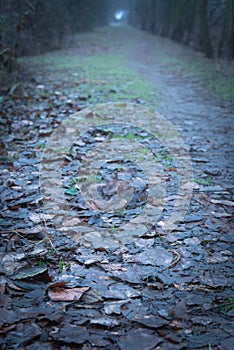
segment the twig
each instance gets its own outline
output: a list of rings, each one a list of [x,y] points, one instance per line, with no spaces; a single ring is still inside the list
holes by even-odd
[[[1,56],[5,53],[11,51],[9,50],[11,49],[8,48],[4,49],[1,53],[0,51],[0,56]]]
[[[180,259],[180,255],[177,251],[173,250],[169,250],[175,255],[175,257],[172,262],[169,266],[168,268],[174,267],[179,261]]]
[[[28,0],[25,0],[25,1],[34,12],[36,10],[35,6]]]
[[[57,249],[56,249],[51,240],[48,233],[48,228],[45,220],[42,216],[42,219],[44,226],[45,229],[42,228],[42,231],[44,235],[49,242],[52,248],[53,249],[57,252],[55,253],[58,253]],[[40,210],[41,212],[41,208],[37,208]]]
[[[44,231],[43,230],[43,235],[44,233],[45,237],[49,242],[53,250],[54,249],[56,252],[57,254],[58,252],[58,251],[53,244],[48,234]]]
[[[26,238],[18,232],[22,232],[21,231],[13,230],[15,231],[11,231],[15,233],[20,237],[27,242],[28,242],[33,245],[36,245],[41,243],[47,239],[45,238],[44,238],[41,240],[37,242],[34,242]]]

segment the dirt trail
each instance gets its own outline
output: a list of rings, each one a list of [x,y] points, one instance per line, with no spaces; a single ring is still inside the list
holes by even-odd
[[[138,37],[134,45],[134,49],[130,56],[132,66],[150,81],[155,88],[159,91],[161,100],[159,111],[175,125],[187,143],[196,153],[195,157],[201,160],[194,163],[195,171],[201,166],[202,159],[206,158],[206,168],[217,169],[223,174],[217,180],[219,184],[231,185],[231,177],[233,173],[232,161],[233,157],[233,106],[217,99],[204,88],[201,86],[201,82],[197,81],[176,70],[172,64],[164,63],[163,56],[157,55],[157,51],[160,51],[163,43],[151,36],[146,34],[139,34],[140,38]],[[183,57],[180,51],[177,59],[182,59],[192,53],[185,48]],[[193,53],[195,61],[197,53]],[[176,55],[172,50],[171,55]],[[200,169],[200,175],[202,175],[202,169]]]
[[[1,306],[0,329],[3,336],[0,342],[3,349],[35,349],[182,350],[232,350],[234,342],[233,323],[234,311],[232,210],[233,206],[232,121],[233,117],[231,103],[216,96],[204,87],[204,68],[208,70],[207,81],[212,82],[213,66],[200,55],[167,40],[126,28],[104,28],[73,37],[67,49],[23,60],[30,77],[24,71],[24,80],[12,86],[3,99],[1,125],[6,130],[1,142],[3,151],[1,181],[2,216],[0,222],[2,228],[1,247]],[[176,129],[188,148],[193,165],[193,193],[187,213],[172,231],[165,227],[166,219],[177,207],[180,170],[167,148],[174,148],[175,134]],[[165,198],[165,214],[159,223],[155,221],[156,209],[161,211],[161,197]],[[169,138],[157,139],[155,131],[165,126]],[[46,210],[42,202],[42,194],[52,205],[52,211]],[[40,192],[39,177],[41,173],[41,187],[44,181],[47,192]],[[57,206],[56,196],[62,198],[61,207]],[[64,209],[64,197],[71,216]],[[48,140],[50,135],[54,144],[49,148]],[[223,81],[214,80],[224,89]],[[70,238],[73,234],[79,237],[76,241]],[[56,173],[58,167],[62,168],[61,175]],[[192,62],[198,70],[196,76]]]

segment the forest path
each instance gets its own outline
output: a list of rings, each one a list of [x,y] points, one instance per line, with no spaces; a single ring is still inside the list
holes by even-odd
[[[215,90],[220,83],[217,72],[217,81],[212,81],[216,68],[213,63],[213,71],[209,73],[210,65],[209,60],[204,58],[199,54],[165,39],[158,38],[142,33],[138,33],[130,58],[132,62],[132,66],[156,88],[160,95],[160,105],[157,109],[169,120],[173,123],[189,146],[193,151],[194,158],[199,158],[198,162],[194,161],[194,168],[195,172],[200,168],[200,176],[204,177],[204,170],[209,168],[223,173],[217,180],[220,185],[225,183],[230,185],[233,172],[232,164],[233,142],[233,105],[226,103],[215,96],[214,91],[210,91],[205,88],[206,84]],[[224,71],[224,76],[229,73]],[[207,75],[203,77],[205,70]],[[200,166],[204,162],[203,167]],[[204,159],[205,154],[206,162]]]
[[[230,350],[234,347],[233,318],[232,211],[233,206],[231,125],[232,117],[232,66],[214,64],[199,54],[165,39],[155,37],[130,28],[110,27],[72,37],[63,50],[20,60],[27,69],[21,73],[24,79],[11,87],[3,97],[1,125],[5,132],[1,142],[3,152],[1,180],[2,217],[1,256],[1,284],[3,312],[1,323],[3,337],[0,342],[3,349],[51,349],[170,350]],[[180,212],[179,222],[170,229],[168,222],[173,212]],[[185,204],[186,214],[181,210],[180,203]],[[191,173],[190,158],[194,166]]]

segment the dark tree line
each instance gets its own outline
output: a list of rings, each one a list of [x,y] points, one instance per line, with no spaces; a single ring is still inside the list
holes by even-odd
[[[0,66],[6,66],[10,71],[13,65],[16,57],[26,55],[39,54],[43,52],[55,49],[59,49],[64,38],[68,34],[80,31],[92,29],[95,25],[103,25],[107,24],[107,10],[108,0],[15,0],[0,0]]]
[[[197,50],[204,52],[208,58],[219,57],[230,59],[234,59],[234,0],[130,0],[130,22],[132,25],[156,35],[168,37],[181,43],[192,46]]]
[[[129,24],[156,35],[164,36],[181,43],[192,47],[205,53],[208,58],[219,57],[230,59],[234,59],[234,0],[114,0],[0,0],[0,69],[5,68],[10,71],[14,69],[15,58],[24,55],[39,54],[51,50],[60,48],[66,35],[85,30],[90,30],[96,26],[106,25],[118,8],[126,9],[129,13]]]

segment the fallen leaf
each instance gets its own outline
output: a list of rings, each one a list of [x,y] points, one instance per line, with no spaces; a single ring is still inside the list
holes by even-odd
[[[147,329],[140,328],[136,330],[130,330],[127,335],[122,335],[118,337],[117,342],[121,350],[135,350],[140,348],[145,350],[149,350],[154,349],[156,345],[160,343],[160,338],[155,335],[155,333]]]
[[[51,301],[77,301],[81,298],[84,293],[90,289],[90,287],[85,287],[68,289],[56,287],[57,288],[52,288],[48,290],[48,295]]]
[[[94,324],[107,327],[114,327],[119,325],[119,321],[116,320],[116,319],[109,317],[100,317],[102,318],[93,319],[89,322],[92,324]]]
[[[32,213],[34,212],[30,213],[29,214],[29,219],[32,221],[37,224],[41,222],[45,222],[45,221],[53,219],[54,215],[50,214],[46,214],[40,213],[42,214]]]
[[[47,267],[43,267],[37,266],[38,267],[24,268],[23,268],[17,271],[17,273],[13,276],[11,277],[14,279],[23,279],[32,278],[39,275],[44,273],[48,271]]]
[[[177,301],[176,305],[171,307],[170,310],[170,314],[173,318],[174,319],[186,319],[187,317],[187,308],[184,300],[182,300],[178,302]]]

